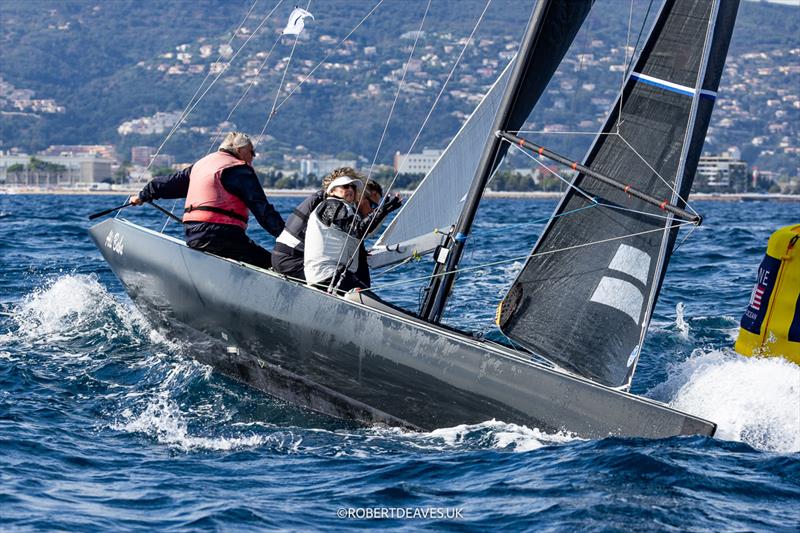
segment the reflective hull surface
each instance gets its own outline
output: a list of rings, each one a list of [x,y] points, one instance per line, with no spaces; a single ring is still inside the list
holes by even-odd
[[[496,419],[551,431],[564,430],[584,437],[597,438],[613,435],[658,438],[690,434],[713,435],[716,425],[647,399],[617,391],[537,363],[505,347],[418,320],[397,310],[368,307],[289,281],[276,274],[193,250],[176,240],[118,219],[109,219],[89,229],[93,240],[138,307],[159,325],[190,341],[191,355],[224,374],[280,398],[337,417],[427,430]]]

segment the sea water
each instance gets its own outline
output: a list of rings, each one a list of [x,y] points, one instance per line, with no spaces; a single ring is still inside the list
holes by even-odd
[[[191,358],[192,346],[153,327],[136,309],[87,236],[88,213],[123,202],[123,197],[2,195],[0,204],[0,529],[103,531],[124,530],[400,529],[607,530],[742,530],[797,531],[800,517],[800,367],[780,359],[747,359],[731,350],[768,237],[778,227],[800,221],[800,203],[695,202],[706,221],[680,245],[671,261],[632,390],[718,423],[715,438],[687,437],[658,440],[613,438],[589,440],[495,420],[420,433],[384,427],[364,427],[318,415],[270,397],[221,376]],[[552,200],[484,200],[456,290],[446,322],[491,337],[498,334],[491,325],[495,306],[509,285],[555,204]],[[396,281],[428,273],[425,261],[374,277],[384,297],[414,309],[423,284],[391,285]],[[147,206],[123,211],[122,216],[160,232],[165,217]],[[299,198],[273,199],[280,212],[289,214]],[[271,240],[254,224],[249,233],[269,247]],[[180,237],[180,228],[170,223],[163,231]]]

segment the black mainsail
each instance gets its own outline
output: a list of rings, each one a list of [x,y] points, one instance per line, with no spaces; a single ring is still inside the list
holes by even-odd
[[[611,387],[629,387],[676,235],[682,222],[669,212],[581,173],[576,177],[498,310],[498,324],[506,336],[570,371]],[[589,168],[679,207],[685,207],[707,130],[738,7],[738,1],[668,0],[656,19],[649,38],[603,128],[582,164]]]

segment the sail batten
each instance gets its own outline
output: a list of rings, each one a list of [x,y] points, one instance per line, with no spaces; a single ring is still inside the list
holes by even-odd
[[[564,368],[614,388],[629,386],[680,224],[672,213],[657,217],[659,206],[581,172],[577,175],[502,304],[501,330],[510,338]],[[583,167],[629,185],[655,198],[664,198],[681,211],[686,205],[717,90],[737,8],[737,1],[668,0],[659,14],[642,51],[604,125],[583,161]],[[579,209],[591,204],[593,198],[629,209]],[[575,245],[595,242],[590,251]]]

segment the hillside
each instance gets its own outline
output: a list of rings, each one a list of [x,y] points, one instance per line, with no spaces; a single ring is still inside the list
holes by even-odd
[[[30,152],[52,144],[115,143],[124,158],[134,144],[160,145],[176,116],[186,107],[204,79],[213,79],[227,57],[247,43],[163,150],[187,161],[205,149],[238,100],[242,102],[224,127],[234,126],[255,133],[262,131],[285,72],[279,103],[326,55],[328,59],[279,109],[265,132],[275,139],[260,144],[263,161],[282,164],[284,159],[307,153],[317,155],[350,152],[369,160],[373,158],[405,64],[427,2],[386,0],[342,45],[336,46],[375,4],[352,0],[322,1],[312,4],[314,16],[292,54],[292,37],[276,40],[291,7],[282,6],[255,31],[275,3],[258,3],[238,34],[232,35],[252,5],[251,1],[113,0],[104,2],[37,0],[33,17],[29,1],[6,0],[0,4],[0,149],[19,148]],[[707,145],[714,152],[736,144],[748,160],[762,168],[796,174],[798,165],[797,141],[800,125],[800,38],[798,8],[743,1]],[[648,8],[639,0],[629,26],[630,2],[600,0],[528,125],[535,130],[596,131],[618,89],[621,74],[613,69],[625,62],[624,45],[635,43]],[[475,0],[433,2],[378,159],[387,164],[396,150],[407,150],[486,3]],[[415,147],[443,147],[506,62],[521,34],[533,1],[493,1]],[[569,139],[561,135],[548,142],[564,150],[582,153],[588,136]]]

